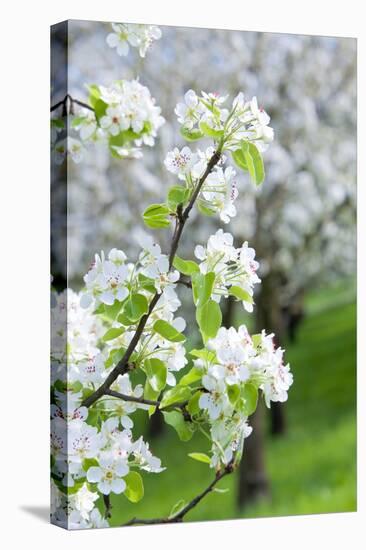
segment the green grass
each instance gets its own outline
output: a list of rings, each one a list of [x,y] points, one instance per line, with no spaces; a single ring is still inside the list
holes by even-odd
[[[307,315],[299,331],[297,343],[287,347],[287,358],[290,362],[294,375],[294,384],[290,391],[289,400],[286,406],[288,429],[284,438],[266,438],[266,464],[271,484],[271,497],[239,511],[235,506],[237,478],[236,473],[223,479],[218,486],[230,490],[225,494],[212,493],[187,516],[187,520],[202,520],[354,511],[356,507],[356,312],[354,300],[354,287],[347,284],[312,293],[306,302]],[[212,478],[212,473],[206,465],[194,461],[186,456],[189,452],[207,450],[207,442],[197,435],[188,444],[180,442],[171,428],[167,427],[164,435],[151,443],[152,450],[162,458],[167,470],[158,475],[148,474],[144,476],[145,497],[139,504],[131,504],[122,496],[112,496],[113,512],[112,525],[118,525],[134,516],[147,518],[166,516],[179,498],[188,501],[206,486]]]

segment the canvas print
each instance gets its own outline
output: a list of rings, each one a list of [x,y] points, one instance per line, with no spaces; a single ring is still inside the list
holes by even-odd
[[[51,522],[68,530],[317,513],[355,511],[356,501],[356,39],[211,29],[71,20],[54,25],[51,30]]]

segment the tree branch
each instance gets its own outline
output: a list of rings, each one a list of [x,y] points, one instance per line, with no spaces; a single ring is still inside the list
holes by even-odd
[[[156,291],[150,303],[148,311],[140,320],[136,330],[124,355],[120,361],[107,377],[103,384],[91,395],[83,401],[82,405],[88,407],[94,404],[98,399],[104,395],[119,375],[125,374],[129,369],[128,362],[142,334],[146,324],[162,293]],[[198,182],[196,187],[186,208],[183,212],[180,204],[177,209],[177,222],[171,244],[169,256],[169,269],[171,269],[183,230],[192,208],[208,175],[219,161],[221,156],[222,145],[221,143],[213,154],[208,163],[205,171]]]
[[[82,107],[94,112],[94,110],[91,106],[84,102],[77,99],[71,97],[69,93],[64,98],[64,99],[50,107],[50,112],[52,112],[56,110],[60,107],[66,108],[67,103],[69,100],[70,104],[70,112],[72,109],[73,104],[76,104]]]
[[[217,473],[213,481],[209,484],[207,488],[200,493],[194,498],[184,507],[179,511],[171,517],[155,518],[150,519],[136,518],[136,517],[123,524],[122,526],[139,525],[149,525],[165,523],[177,523],[182,522],[186,514],[190,512],[193,508],[197,506],[202,499],[212,491],[217,483],[224,477],[234,471],[234,461],[232,460],[222,471]]]

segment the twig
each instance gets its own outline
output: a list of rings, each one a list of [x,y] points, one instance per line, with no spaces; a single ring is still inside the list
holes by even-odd
[[[162,411],[173,409],[182,409],[183,413],[186,413],[185,418],[190,421],[190,415],[184,410],[187,405],[189,401],[187,400],[180,402],[173,403],[164,407],[160,407],[161,403],[161,400],[152,400],[123,394],[117,391],[111,390],[112,389],[107,389],[104,395],[108,395],[112,397],[118,398],[124,401],[128,402],[132,402],[140,404],[144,404],[157,407]]]
[[[169,517],[147,519],[137,518],[133,518],[126,523],[123,524],[123,526],[139,525],[149,525],[165,523],[177,523],[182,522],[185,515],[191,511],[206,495],[210,493],[218,482],[224,477],[234,471],[234,463],[232,460],[222,471],[217,473],[216,477],[214,479],[208,486],[205,490],[200,493],[194,498],[184,507],[174,515]]]
[[[104,395],[119,375],[125,374],[128,370],[128,362],[142,334],[146,324],[162,293],[156,291],[150,303],[148,311],[140,320],[136,330],[123,356],[119,362],[107,377],[103,384],[92,394],[83,401],[82,405],[88,407],[94,404],[98,399]],[[172,240],[169,256],[169,269],[171,269],[183,230],[192,208],[207,177],[214,167],[220,161],[222,145],[220,144],[218,148],[213,154],[208,163],[205,171],[199,181],[185,210],[183,212],[181,204],[177,209],[177,223]]]
[[[64,110],[65,109],[68,101],[70,102],[70,111],[72,111],[72,108],[74,103],[82,107],[94,112],[94,110],[91,106],[84,102],[74,98],[72,98],[70,94],[66,94],[66,95],[63,100],[51,106],[50,111],[52,112],[56,110],[62,106]]]
[[[103,494],[103,500],[105,508],[105,518],[108,519],[111,517],[111,510],[112,506],[111,505],[110,496],[108,495]]]

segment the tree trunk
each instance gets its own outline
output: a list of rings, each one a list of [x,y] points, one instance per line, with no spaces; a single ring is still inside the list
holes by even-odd
[[[263,410],[263,403],[259,402],[257,409],[254,414],[250,417],[250,423],[253,428],[252,434],[245,440],[243,456],[239,469],[239,484],[237,496],[238,507],[241,509],[248,504],[253,502],[262,497],[268,496],[270,491],[268,478],[266,473],[264,455],[264,436],[263,423],[264,419]]]
[[[282,308],[279,300],[278,289],[280,285],[280,281],[274,275],[270,275],[262,279],[261,291],[256,301],[256,322],[258,331],[265,328],[267,332],[274,332],[275,336],[275,342],[276,346],[280,346],[285,337],[286,326]],[[270,430],[272,435],[277,436],[286,433],[286,417],[284,409],[284,404],[280,403],[272,403],[270,411]]]
[[[250,418],[250,424],[253,428],[253,432],[245,442],[243,456],[239,469],[239,483],[237,495],[237,502],[239,507],[242,508],[249,503],[255,501],[257,498],[269,495],[269,484],[265,468],[264,454],[263,427],[264,416],[262,404],[260,403],[255,413]],[[227,329],[234,324],[235,310],[235,301],[230,299],[225,303],[226,307],[223,313],[223,324]]]

